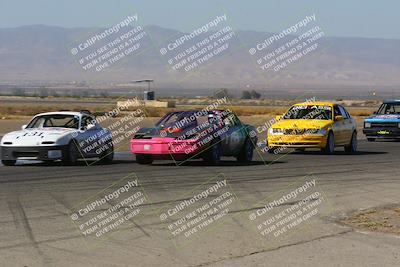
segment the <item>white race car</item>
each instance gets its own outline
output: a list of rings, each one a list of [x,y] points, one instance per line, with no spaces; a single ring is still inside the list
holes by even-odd
[[[12,166],[20,159],[50,161],[61,160],[67,164],[75,164],[79,158],[98,158],[103,163],[109,163],[113,161],[114,151],[111,132],[101,127],[96,121],[95,117],[88,112],[72,112],[62,111],[60,112],[54,112],[42,113],[34,116],[28,124],[22,126],[22,130],[8,133],[1,140],[1,160],[3,165]]]

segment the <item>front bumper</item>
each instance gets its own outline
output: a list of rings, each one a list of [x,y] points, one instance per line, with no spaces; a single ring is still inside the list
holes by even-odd
[[[178,140],[171,138],[152,138],[150,139],[132,139],[130,144],[131,148],[131,152],[135,154],[163,155],[174,156],[187,156],[192,155],[198,153],[201,149],[196,140]]]
[[[367,138],[386,139],[400,139],[400,129],[398,128],[391,127],[389,128],[385,128],[381,127],[383,128],[365,128],[364,127],[363,132],[367,137]]]
[[[327,140],[327,136],[323,135],[268,135],[267,139],[269,148],[287,147],[288,148],[325,148]]]
[[[68,151],[68,146],[39,146],[27,147],[5,146],[1,146],[1,160],[16,160],[20,159],[29,160],[54,160],[61,159]]]

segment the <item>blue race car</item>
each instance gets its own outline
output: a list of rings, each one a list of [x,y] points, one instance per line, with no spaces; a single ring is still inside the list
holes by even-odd
[[[387,100],[380,106],[379,110],[369,117],[364,120],[364,127],[363,132],[366,136],[368,141],[374,141],[377,139],[400,139],[400,100]]]

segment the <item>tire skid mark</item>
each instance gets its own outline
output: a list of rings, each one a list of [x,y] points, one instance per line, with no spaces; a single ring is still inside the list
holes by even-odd
[[[76,178],[87,177],[87,173],[83,173],[78,169],[66,169],[55,173],[53,171],[51,176],[43,176],[42,170],[35,169],[39,173],[31,172],[34,174],[41,174],[40,178],[19,179],[17,180],[13,179],[0,181],[0,183],[11,183],[22,182],[50,180],[66,179],[62,177],[60,179],[60,175],[64,174],[66,170],[68,170],[70,174],[72,170],[72,175],[68,175]],[[91,172],[90,173],[94,178],[98,175],[111,175],[116,176],[121,175],[127,172],[131,172],[129,169],[123,170],[116,168],[111,171],[105,172],[103,170],[97,173],[93,173],[93,169],[90,168]],[[171,169],[171,167],[162,166],[165,167],[156,171],[152,168],[151,170],[145,168],[145,169],[136,170],[135,172],[146,174],[150,173],[153,175],[157,173],[157,171],[165,177],[165,171]],[[339,164],[343,167],[348,166],[354,167],[356,165],[366,165],[366,162],[352,162],[350,163],[343,163]],[[387,160],[383,161],[374,161],[374,164],[388,164],[398,162],[397,160]],[[316,168],[325,166],[323,162],[321,166],[316,166],[314,161],[312,166],[308,166],[302,165],[301,168],[318,167]],[[238,170],[239,172],[258,171],[263,170],[256,168],[252,170],[250,169]],[[286,170],[286,167],[269,168],[267,169],[272,169],[276,171],[281,170]],[[231,167],[222,165],[220,169]],[[166,175],[167,176],[176,177],[176,173],[171,175]],[[76,168],[86,168],[86,166],[80,166]],[[182,166],[175,168],[180,168],[180,171],[182,171]],[[152,166],[155,167],[162,167],[157,165]],[[207,170],[212,170],[213,168],[211,167]],[[5,175],[6,177],[8,173],[6,171]],[[189,171],[189,168],[184,168]],[[16,175],[15,172],[11,175]],[[261,165],[259,166],[266,167]]]
[[[128,221],[134,224],[145,236],[150,237],[151,237],[151,236],[142,226],[137,223],[136,222],[136,221],[132,219],[134,218],[129,218]],[[109,204],[112,204],[109,206],[114,205],[118,204],[113,201],[109,200]],[[123,209],[125,207],[121,207],[119,210]]]
[[[54,200],[65,208],[69,211],[71,212],[73,207],[73,205],[72,205],[65,200],[65,198],[60,197],[52,193],[50,193],[50,195]],[[133,223],[145,236],[150,237],[150,234],[145,231],[142,226],[141,226],[134,221],[133,219],[129,219],[129,221]],[[110,204],[114,205],[115,204],[110,201],[109,200]],[[108,210],[106,209],[99,209],[99,211],[102,210]]]
[[[20,201],[19,196],[17,196],[7,201],[11,213],[12,213],[17,230],[21,230],[20,232],[24,234],[29,243],[35,250],[40,257],[45,267],[46,266],[50,266],[51,260],[41,249],[39,244],[34,237],[32,229],[23,207]]]

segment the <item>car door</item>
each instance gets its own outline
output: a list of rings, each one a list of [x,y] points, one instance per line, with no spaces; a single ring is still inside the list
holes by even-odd
[[[344,120],[336,120],[337,116],[342,116],[342,114],[338,105],[334,105],[334,114],[333,121],[334,119],[333,127],[333,131],[335,139],[335,145],[339,145],[343,144],[344,140],[345,132],[345,124]]]
[[[78,138],[80,153],[85,156],[92,156],[96,155],[96,150],[97,152],[101,145],[99,142],[99,138],[98,133],[101,128],[98,125],[93,117],[88,115],[83,115],[81,121],[80,129],[79,133]]]
[[[343,106],[339,105],[339,108],[343,117],[343,133],[342,140],[343,144],[347,144],[350,143],[353,131],[353,124],[352,120],[350,116]]]
[[[223,141],[222,150],[222,154],[227,156],[231,155],[235,155],[239,153],[239,152],[242,148],[244,144],[245,138],[246,136],[244,127],[236,115],[232,113],[231,113],[226,116],[224,120],[224,124],[227,128],[226,127],[227,130],[226,135]]]

